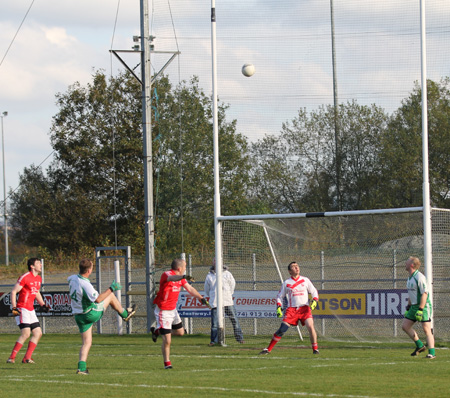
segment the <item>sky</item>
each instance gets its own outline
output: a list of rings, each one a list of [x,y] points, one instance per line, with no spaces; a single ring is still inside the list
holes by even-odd
[[[110,1],[97,1],[19,0],[14,2],[2,2],[0,19],[0,114],[7,111],[9,115],[3,118],[3,124],[5,159],[6,190],[15,189],[19,183],[19,176],[25,167],[41,165],[45,169],[50,164],[52,150],[49,134],[52,118],[57,112],[55,101],[55,94],[66,92],[69,86],[76,82],[85,84],[90,81],[93,70],[100,69],[111,70],[111,57],[109,51],[112,43],[120,49],[131,49],[133,44],[132,36],[139,33],[139,4],[135,1],[121,1],[116,24],[118,2]]]
[[[130,50],[134,44],[132,38],[140,33],[140,15],[139,0],[17,0],[3,2],[0,15],[0,113],[9,112],[3,119],[6,185],[7,191],[18,188],[19,177],[25,167],[42,165],[44,170],[50,165],[52,150],[49,134],[53,116],[57,113],[55,95],[66,91],[75,81],[84,85],[90,82],[93,71],[101,68],[110,75],[124,69],[111,54],[109,50]],[[268,134],[277,134],[284,122],[295,117],[298,108],[317,109],[321,104],[333,104],[333,74],[331,58],[330,0],[286,0],[282,2],[270,0],[216,0],[219,99],[230,105],[229,116],[238,120],[238,131],[254,141]],[[376,103],[392,113],[420,78],[420,49],[419,0],[334,0],[338,92],[341,102],[355,99],[364,104]],[[155,0],[149,2],[151,34],[155,36],[155,50],[167,52],[152,55],[153,70],[158,71],[174,51],[182,52],[166,70],[175,84],[196,74],[207,96],[211,94],[211,2],[207,0]],[[429,74],[434,79],[450,75],[450,2],[446,0],[427,0],[427,37]],[[257,71],[251,78],[243,77],[240,71],[243,63],[253,63]],[[124,58],[133,67],[139,63],[139,56],[132,54]],[[0,190],[3,200],[3,186]]]

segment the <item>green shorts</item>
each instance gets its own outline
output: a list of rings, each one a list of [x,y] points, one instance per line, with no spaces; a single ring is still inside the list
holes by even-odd
[[[432,310],[431,305],[427,303],[424,308],[423,311],[423,317],[421,322],[427,322],[431,321]],[[410,319],[408,320],[416,321],[415,315],[419,308],[419,305],[412,305],[409,310],[405,313],[405,318]]]
[[[88,330],[93,324],[101,319],[104,313],[103,303],[97,303],[89,312],[81,314],[75,314],[75,320],[79,328],[80,333],[83,333]]]

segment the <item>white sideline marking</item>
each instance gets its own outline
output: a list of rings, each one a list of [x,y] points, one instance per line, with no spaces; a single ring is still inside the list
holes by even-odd
[[[405,365],[410,365],[414,362],[410,361],[398,361],[394,362],[379,362],[375,363],[365,364],[365,366],[393,366],[402,365],[407,364]],[[361,364],[355,363],[346,363],[344,364],[323,364],[311,365],[311,367],[317,368],[322,367],[326,367],[347,366],[358,366]],[[425,357],[422,357],[423,361],[429,363],[430,363],[434,361],[426,360],[425,361]],[[450,362],[450,361],[446,360],[442,361],[439,361],[439,363],[446,363]],[[416,360],[421,361],[421,358]],[[433,363],[437,363],[437,361],[436,361]]]
[[[79,385],[94,386],[92,385],[101,386],[113,387],[134,388],[138,387],[145,388],[172,389],[182,390],[181,389],[199,390],[224,391],[239,393],[239,392],[264,394],[271,395],[294,396],[336,398],[376,398],[378,397],[364,395],[330,394],[313,393],[303,392],[282,392],[265,390],[243,389],[238,389],[219,387],[202,387],[200,386],[194,387],[167,385],[159,385],[141,384],[131,385],[115,383],[103,383],[93,382],[52,380],[36,379],[27,379],[33,382]],[[19,382],[24,379],[21,377],[8,377],[0,376],[0,379],[6,379]],[[75,376],[80,378],[81,376]],[[82,376],[86,377],[90,376]]]
[[[207,369],[201,369],[179,370],[177,368],[177,373],[195,373],[199,372],[203,373],[210,372],[225,372],[229,373],[235,371],[245,371],[249,368],[230,368],[211,369]],[[298,366],[275,366],[269,367],[264,367],[252,368],[252,372],[254,370],[281,369],[298,369]],[[131,372],[127,372],[127,374],[147,374],[148,372],[139,371]],[[109,373],[112,375],[123,375],[123,371],[122,373]]]

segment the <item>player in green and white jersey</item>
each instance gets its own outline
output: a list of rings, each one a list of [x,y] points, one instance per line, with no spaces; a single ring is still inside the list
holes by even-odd
[[[435,359],[434,337],[431,325],[432,306],[428,296],[428,290],[426,278],[419,270],[421,263],[417,257],[410,257],[405,264],[405,268],[409,275],[407,282],[407,286],[409,297],[404,320],[403,321],[402,328],[415,343],[416,347],[411,356],[416,356],[427,349],[413,328],[415,322],[421,322],[423,330],[426,336],[427,344],[429,353],[426,358],[431,359]]]
[[[85,375],[89,374],[86,364],[87,359],[92,343],[92,325],[101,319],[105,310],[110,305],[126,322],[136,313],[136,306],[124,309],[121,304],[113,293],[121,288],[120,284],[113,281],[110,287],[104,292],[99,294],[92,285],[89,278],[93,270],[93,263],[88,259],[82,259],[79,265],[79,274],[75,275],[71,275],[68,279],[70,290],[71,304],[72,310],[82,338],[82,345],[80,350],[77,374]]]

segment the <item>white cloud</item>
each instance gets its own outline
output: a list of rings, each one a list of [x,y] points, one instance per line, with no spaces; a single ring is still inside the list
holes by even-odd
[[[43,33],[44,31],[45,37],[49,43],[54,44],[58,47],[62,48],[66,48],[69,46],[76,44],[76,39],[67,35],[66,29],[59,27],[53,27],[49,28],[45,27],[42,27]]]
[[[229,0],[217,2],[218,89],[220,99],[230,103],[230,118],[238,118],[238,126],[253,140],[265,134],[278,132],[282,122],[295,117],[299,108],[315,109],[321,103],[332,103],[332,88],[330,6],[329,0],[285,0],[281,2],[265,0]],[[101,68],[109,72],[124,68],[108,53],[111,46],[117,50],[132,48],[132,35],[140,35],[139,0],[46,0],[35,2],[0,68],[0,111],[9,110],[9,116],[5,118],[7,173],[8,186],[16,186],[18,173],[31,164],[39,164],[51,151],[48,134],[52,118],[56,114],[55,93],[63,92],[76,81],[85,84],[90,81],[92,70]],[[355,98],[363,102],[376,102],[394,109],[403,94],[412,88],[412,81],[419,77],[418,61],[419,3],[408,0],[334,0],[337,68],[339,91],[342,99]],[[181,53],[166,70],[175,84],[194,75],[199,76],[201,86],[207,94],[211,94],[211,0],[151,0],[151,33],[156,36],[156,50],[174,51],[179,49]],[[428,0],[426,4],[428,35],[428,74],[435,79],[450,74],[450,54],[446,50],[450,37],[450,2],[446,0]],[[0,60],[6,52],[29,6],[19,1],[4,1],[0,18]],[[256,75],[248,79],[241,75],[241,65],[250,61],[256,65]],[[151,59],[157,72],[169,58],[169,54],[154,54]],[[140,62],[136,53],[126,57],[132,68]]]

